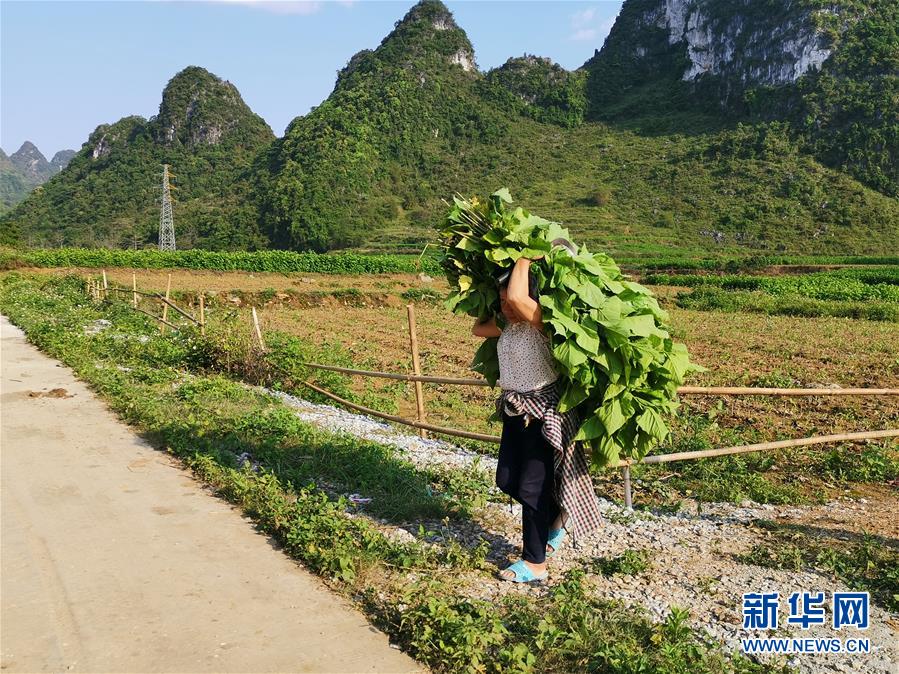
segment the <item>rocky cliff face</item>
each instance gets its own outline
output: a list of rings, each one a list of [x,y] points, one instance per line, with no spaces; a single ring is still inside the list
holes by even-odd
[[[159,114],[151,120],[151,130],[156,141],[166,145],[180,145],[190,147],[221,144],[229,136],[240,142],[251,139],[250,144],[261,138],[270,138],[274,135],[267,124],[246,105],[235,86],[200,67],[191,66],[178,73],[169,81],[163,93]]]
[[[776,86],[791,83],[812,69],[818,70],[831,53],[829,39],[816,27],[811,9],[802,7],[800,2],[768,3],[748,3],[698,2],[694,0],[664,0],[646,11],[637,23],[637,27],[655,26],[667,32],[668,44],[686,50],[687,64],[681,75],[681,80],[692,81],[703,76],[717,76],[736,79],[745,86],[754,85]],[[645,54],[645,48],[636,42],[633,55],[638,58]],[[763,12],[756,8],[764,4]]]
[[[756,87],[780,87],[795,83],[802,77],[820,70],[833,52],[833,34],[822,26],[839,22],[842,5],[837,3],[827,8],[813,6],[810,0],[627,0],[604,45],[584,67],[594,79],[589,88],[602,106],[630,88],[658,83],[669,88],[663,98],[673,95],[707,96],[710,100],[704,102],[726,107],[747,90]]]
[[[16,153],[7,158],[17,170],[21,172],[26,179],[36,185],[44,182],[64,168],[75,154],[76,150],[59,150],[49,162],[36,146],[29,141],[25,141]]]
[[[35,145],[29,141],[25,141],[19,149],[9,157],[11,162],[25,177],[30,182],[36,185],[45,181],[53,172],[49,163],[45,157]]]
[[[139,136],[147,137],[147,120],[141,116],[136,115],[126,117],[112,124],[101,124],[91,133],[85,146],[92,161],[107,157],[116,148],[124,149],[128,144],[133,142]]]
[[[375,50],[364,49],[355,54],[338,74],[336,88],[358,85],[358,76],[388,69],[400,68],[414,70],[420,85],[424,86],[429,80],[444,75],[447,65],[457,66],[474,78],[479,74],[473,47],[466,34],[458,25],[452,15],[440,0],[421,0],[409,10],[403,18],[395,23],[394,30],[386,36]]]
[[[65,168],[69,162],[77,153],[75,150],[59,150],[53,157],[50,162],[50,166],[53,168],[54,172],[58,172]]]

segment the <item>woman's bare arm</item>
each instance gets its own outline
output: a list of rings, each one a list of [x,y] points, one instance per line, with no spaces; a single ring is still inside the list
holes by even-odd
[[[501,330],[496,324],[495,317],[492,317],[484,322],[480,322],[476,319],[475,323],[472,328],[472,334],[475,336],[487,338],[492,337],[499,337]]]
[[[511,275],[508,286],[507,302],[511,305],[519,317],[543,331],[542,310],[540,304],[531,298],[528,291],[528,273],[532,260],[525,258],[519,258],[516,262]]]

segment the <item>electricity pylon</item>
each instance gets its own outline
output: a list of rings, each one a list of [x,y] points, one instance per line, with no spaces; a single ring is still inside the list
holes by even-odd
[[[160,220],[159,239],[159,250],[173,251],[176,249],[172,208],[172,199],[169,181],[170,176],[168,164],[163,164],[163,171],[162,198],[162,207]]]

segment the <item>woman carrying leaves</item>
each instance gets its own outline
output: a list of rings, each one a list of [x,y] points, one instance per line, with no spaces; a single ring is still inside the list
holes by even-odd
[[[576,410],[559,413],[560,381],[543,322],[536,278],[530,270],[531,262],[539,258],[519,258],[512,269],[498,277],[500,309],[505,322],[504,330],[498,326],[494,317],[484,322],[476,322],[471,333],[485,338],[498,337],[497,348],[500,374],[498,382],[502,392],[496,402],[496,413],[503,423],[496,478],[497,487],[522,505],[523,558],[500,572],[500,578],[514,582],[542,580],[547,577],[546,560],[557,552],[568,530],[576,541],[601,526],[601,518],[582,445],[573,441],[581,422]]]

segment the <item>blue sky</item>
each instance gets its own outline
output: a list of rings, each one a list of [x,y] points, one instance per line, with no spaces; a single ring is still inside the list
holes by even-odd
[[[59,149],[78,149],[99,123],[110,123],[132,113],[148,117],[157,113],[162,91],[169,78],[188,65],[199,65],[236,85],[248,105],[280,135],[295,116],[304,114],[330,94],[338,71],[357,50],[376,47],[415,2],[386,0],[277,1],[245,0],[66,1],[4,0],[0,2],[0,146],[11,154],[27,139],[35,143],[48,159]],[[525,52],[549,57],[569,69],[579,67],[602,45],[622,2],[452,0],[445,2],[474,45],[478,65],[483,71]]]

